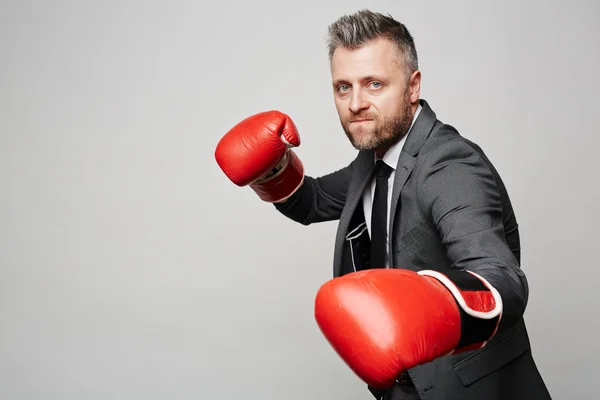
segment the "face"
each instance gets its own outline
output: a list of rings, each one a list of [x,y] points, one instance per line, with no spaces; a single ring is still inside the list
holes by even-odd
[[[420,72],[416,71],[407,79],[402,60],[394,43],[386,39],[376,39],[355,50],[340,48],[336,49],[332,57],[331,68],[335,104],[343,128],[352,145],[358,150],[373,150],[381,155],[392,145],[402,138],[407,132],[412,122],[413,115],[417,108],[420,91]]]

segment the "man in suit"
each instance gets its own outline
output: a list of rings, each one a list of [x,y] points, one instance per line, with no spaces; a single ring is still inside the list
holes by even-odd
[[[315,317],[325,337],[351,369],[366,382],[377,400],[430,399],[542,400],[551,398],[534,362],[523,316],[528,296],[528,284],[520,265],[520,246],[517,222],[505,187],[495,168],[478,145],[462,137],[453,127],[438,120],[430,105],[420,97],[420,74],[413,38],[404,25],[391,17],[365,10],[340,18],[329,27],[329,54],[335,103],[344,132],[359,154],[347,167],[317,178],[304,175],[303,164],[292,148],[300,145],[299,133],[289,116],[277,111],[263,112],[241,121],[221,139],[215,153],[218,164],[234,183],[253,188],[262,200],[273,203],[280,213],[304,225],[325,221],[339,220],[334,252],[333,279],[321,286],[315,302]]]

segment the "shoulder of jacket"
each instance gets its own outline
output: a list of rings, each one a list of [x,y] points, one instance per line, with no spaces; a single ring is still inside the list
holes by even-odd
[[[438,122],[432,130],[429,136],[420,149],[418,157],[421,158],[425,157],[432,151],[436,149],[456,146],[460,146],[461,143],[466,143],[466,139],[462,136],[460,134],[456,128],[451,125]]]

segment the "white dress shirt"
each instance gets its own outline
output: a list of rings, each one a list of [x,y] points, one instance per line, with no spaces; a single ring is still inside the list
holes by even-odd
[[[393,185],[395,174],[395,172],[400,154],[407,137],[411,130],[422,108],[423,107],[419,104],[408,132],[400,141],[388,149],[383,158],[383,160],[392,170],[388,180],[387,219],[386,227],[389,231],[390,208],[391,204],[391,198],[393,190]],[[371,226],[372,204],[375,188],[375,180],[374,178],[363,194],[362,201],[367,228],[371,237]],[[373,161],[375,162],[380,159],[376,154]],[[387,264],[387,256],[386,259],[386,267],[390,267]],[[386,241],[389,236],[390,235],[386,235]]]

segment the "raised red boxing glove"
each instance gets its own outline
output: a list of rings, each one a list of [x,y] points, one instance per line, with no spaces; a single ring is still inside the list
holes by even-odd
[[[321,286],[315,300],[315,318],[320,329],[332,347],[356,375],[373,388],[389,388],[403,371],[445,355],[481,347],[495,334],[501,318],[502,302],[499,293],[482,277],[467,271],[455,271],[445,274],[433,271],[416,272],[399,269],[372,269],[349,274],[329,281]]]
[[[256,114],[241,121],[228,131],[220,140],[215,151],[215,157],[218,164],[230,180],[238,186],[250,186],[262,200],[269,202],[280,202],[285,200],[289,197],[299,188],[303,181],[304,175],[303,165],[291,148],[300,146],[300,138],[296,127],[293,122],[286,114],[274,110]]]

